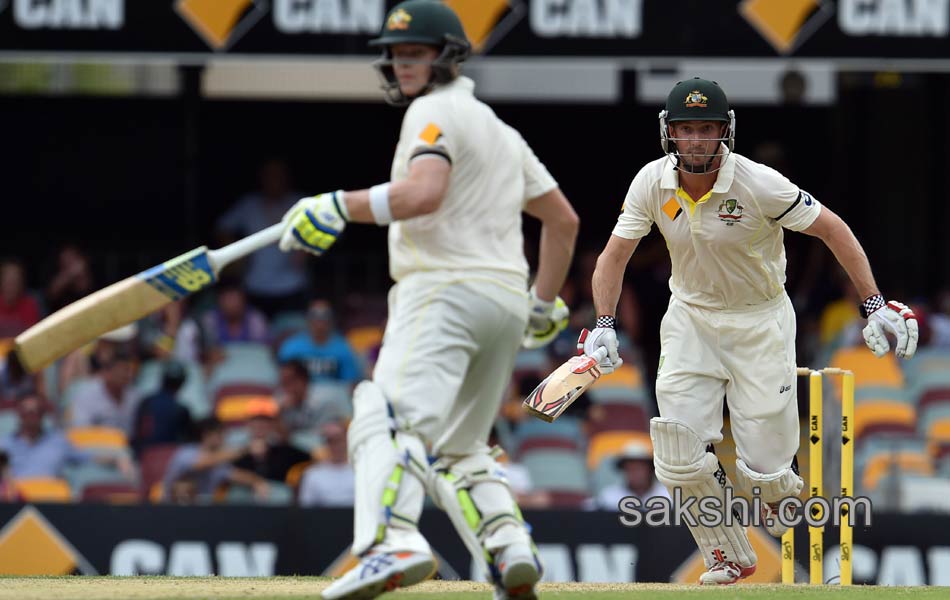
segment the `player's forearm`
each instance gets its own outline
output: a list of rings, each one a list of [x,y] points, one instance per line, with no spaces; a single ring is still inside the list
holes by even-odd
[[[832,214],[829,225],[819,236],[831,251],[839,263],[846,271],[861,298],[865,298],[879,293],[866,253],[848,225],[837,216]]]
[[[566,279],[574,252],[579,226],[579,221],[574,213],[572,217],[557,221],[545,221],[542,226],[539,250],[539,261],[538,270],[534,284],[537,297],[547,301],[553,301],[560,291]]]
[[[393,220],[400,220],[431,213],[438,209],[448,188],[451,165],[440,158],[426,158],[413,161],[407,178],[391,182],[385,192],[387,199],[386,204]],[[377,217],[374,213],[370,188],[345,193],[344,200],[348,214],[348,220],[363,223],[378,223]]]
[[[612,235],[605,249],[598,258],[592,279],[592,287],[595,310],[598,316],[606,315],[615,316],[622,288],[623,278],[626,267],[633,252],[640,240],[628,240]]]

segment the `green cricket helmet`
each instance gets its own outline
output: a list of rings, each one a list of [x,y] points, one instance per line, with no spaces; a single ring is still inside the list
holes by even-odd
[[[380,74],[387,102],[396,105],[407,105],[412,99],[401,92],[394,70],[391,47],[396,44],[425,44],[439,49],[441,54],[431,63],[432,73],[428,86],[419,94],[425,94],[435,86],[451,82],[457,76],[456,66],[468,58],[471,52],[471,45],[467,38],[461,21],[452,9],[438,0],[407,0],[396,5],[388,14],[379,37],[370,41],[368,45],[383,48],[383,56],[372,64]]]
[[[717,170],[711,168],[711,164],[718,157],[725,157],[727,153],[719,151],[710,155],[705,155],[708,159],[702,169],[697,171],[685,164],[680,158],[676,145],[677,139],[671,135],[671,123],[679,121],[718,121],[728,124],[722,138],[712,138],[725,144],[729,152],[733,152],[735,137],[735,112],[730,109],[727,97],[718,83],[697,77],[676,83],[667,98],[665,108],[659,114],[662,150],[673,159],[677,167],[688,172],[708,173]]]

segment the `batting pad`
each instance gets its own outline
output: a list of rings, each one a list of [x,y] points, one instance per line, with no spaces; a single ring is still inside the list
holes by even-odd
[[[681,421],[671,418],[652,418],[650,426],[650,433],[654,448],[654,461],[657,477],[669,490],[672,496],[675,488],[680,488],[683,500],[692,497],[717,497],[722,507],[725,503],[724,487],[731,484],[715,455],[706,451],[706,445],[692,429]],[[729,527],[725,523],[709,528],[700,521],[701,513],[697,502],[690,507],[689,511],[697,521],[697,525],[687,524],[702,553],[707,569],[722,561],[733,562],[745,567],[756,565],[757,557],[751,546],[744,528],[736,521]]]
[[[475,560],[481,564],[485,571],[497,576],[492,557],[495,552],[511,544],[518,543],[533,544],[511,491],[503,470],[488,451],[461,457],[442,457],[433,464],[429,476],[429,490],[437,506],[444,510]]]
[[[760,490],[759,494],[763,501],[770,503],[777,502],[784,498],[791,496],[797,497],[804,486],[802,478],[791,469],[787,468],[775,473],[765,474],[752,470],[743,459],[739,458],[736,461],[736,477],[739,488],[747,495],[753,496],[753,488],[757,486]]]
[[[363,381],[355,388],[353,397],[354,415],[348,434],[349,457],[355,473],[354,534],[352,553],[359,556],[378,544],[388,551],[409,550],[422,553],[430,553],[430,547],[417,528],[425,497],[424,482],[427,462],[424,444],[417,437],[393,430],[388,404],[380,388],[371,381]]]

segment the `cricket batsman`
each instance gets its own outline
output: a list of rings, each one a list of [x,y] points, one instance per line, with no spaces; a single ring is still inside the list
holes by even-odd
[[[903,303],[885,300],[877,286],[864,251],[847,224],[831,210],[776,171],[734,152],[735,116],[721,87],[714,82],[694,77],[673,87],[659,116],[661,146],[666,156],[646,164],[633,179],[615,228],[596,265],[592,283],[597,316],[596,327],[581,340],[586,355],[603,346],[609,351],[601,366],[606,374],[619,364],[615,314],[625,268],[639,241],[655,223],[667,242],[672,264],[669,305],[660,325],[661,348],[656,389],[660,417],[650,420],[656,475],[670,490],[679,487],[683,497],[724,497],[724,486],[731,485],[713,451],[713,444],[722,441],[723,396],[727,399],[737,451],[736,477],[739,488],[751,496],[756,487],[764,504],[763,517],[772,536],[781,536],[787,528],[774,520],[780,499],[798,495],[804,484],[793,461],[799,446],[795,349],[796,317],[785,288],[784,228],[821,238],[848,274],[864,301],[859,308],[868,325],[862,330],[868,346],[878,358],[889,352],[888,333],[896,339],[896,356],[910,358],[917,348],[918,326],[914,313]],[[690,528],[708,569],[699,579],[701,584],[731,584],[754,573],[757,559],[742,525]]]
[[[458,16],[447,6],[434,0],[407,0],[390,10],[379,37],[370,43],[384,52],[375,65],[382,77],[387,101],[406,108],[389,182],[360,191],[337,191],[303,199],[285,215],[281,250],[304,250],[319,256],[330,247],[350,222],[388,226],[390,273],[396,283],[389,292],[388,320],[382,348],[371,380],[361,382],[354,391],[354,416],[348,432],[349,456],[355,472],[354,538],[351,549],[360,563],[322,592],[324,600],[373,598],[386,591],[424,581],[437,570],[429,545],[416,527],[427,491],[447,514],[470,553],[492,577],[496,599],[532,600],[543,569],[495,451],[486,443],[510,377],[519,345],[538,347],[550,341],[567,325],[567,307],[556,297],[566,277],[579,225],[576,213],[524,139],[473,95],[474,81],[460,75],[460,66],[471,50]],[[522,211],[542,221],[538,271],[533,286],[528,290],[528,265],[523,253]]]

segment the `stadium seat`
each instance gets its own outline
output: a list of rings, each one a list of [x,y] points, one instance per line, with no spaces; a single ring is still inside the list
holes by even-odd
[[[262,414],[275,417],[279,412],[279,408],[275,399],[271,394],[233,394],[219,398],[215,407],[215,416],[224,423],[238,423],[246,421],[254,416]]]
[[[89,427],[76,427],[68,429],[66,434],[70,442],[76,447],[93,451],[120,451],[128,448],[128,440],[125,432],[117,428],[101,426],[91,426]]]
[[[133,485],[126,483],[97,483],[88,485],[82,488],[81,497],[81,502],[99,502],[113,504],[132,504],[140,502],[141,498],[141,492],[139,488]]]
[[[154,485],[161,482],[168,464],[172,457],[179,448],[179,444],[160,444],[147,447],[143,451],[140,458],[140,475],[143,495],[150,497],[150,494]]]
[[[912,358],[904,361],[902,365],[906,380],[910,382],[929,373],[950,373],[950,349],[941,347],[932,347],[920,347]]]
[[[934,468],[930,457],[924,453],[904,451],[893,453],[883,453],[871,457],[864,466],[861,477],[863,489],[867,491],[875,489],[884,476],[892,472],[899,472],[904,474],[913,473],[929,476],[934,474]]]
[[[650,396],[648,390],[644,387],[632,388],[624,386],[601,386],[596,389],[591,389],[587,394],[593,404],[618,403],[637,404],[645,407],[650,404]]]
[[[270,330],[273,337],[278,338],[285,338],[307,329],[307,318],[305,312],[291,311],[284,311],[276,314],[272,320]]]
[[[925,438],[930,434],[928,433],[935,422],[950,418],[950,402],[935,404],[928,405],[925,409],[918,411],[918,434]]]
[[[588,435],[592,436],[605,431],[649,431],[649,417],[644,407],[640,405],[634,404],[604,403],[606,404],[593,404],[588,411]]]
[[[931,404],[944,403],[950,402],[950,380],[946,381],[934,381],[935,377],[932,374],[919,377],[911,386],[908,393],[913,397],[919,409],[923,410]]]
[[[229,385],[256,385],[274,388],[278,382],[278,371],[277,364],[269,353],[265,354],[252,351],[240,352],[229,356],[221,363],[216,366],[208,381],[208,388],[211,398],[219,397],[219,389]]]
[[[285,506],[293,504],[295,500],[294,493],[292,489],[284,483],[268,481],[269,493],[267,499],[260,499],[255,496],[253,490],[243,485],[229,485],[223,499],[226,504],[250,504],[280,506]]]
[[[527,419],[519,424],[515,433],[516,446],[520,446],[523,441],[532,437],[560,437],[575,441],[580,445],[584,443],[584,436],[580,418],[570,415],[563,415],[553,422],[549,423],[533,418]]]
[[[623,476],[619,469],[617,469],[615,462],[610,460],[602,460],[595,470],[591,473],[592,487],[595,496],[601,492],[606,487],[623,482]]]
[[[311,454],[323,446],[325,442],[323,437],[317,431],[296,431],[289,436],[289,443],[301,451]]]
[[[518,450],[520,456],[538,449],[561,449],[576,452],[580,450],[577,441],[561,437],[544,437],[539,436],[526,439],[520,444]]]
[[[855,405],[854,436],[858,439],[873,432],[903,432],[914,433],[916,429],[916,412],[914,407],[909,404],[887,401],[869,401]]]
[[[830,359],[829,366],[850,370],[854,373],[856,382],[863,386],[900,387],[904,384],[903,374],[894,354],[890,353],[879,359],[872,354],[866,346],[862,345],[842,348],[835,352]],[[835,393],[835,398],[839,398],[839,394]]]
[[[18,479],[14,481],[14,486],[26,502],[58,502],[63,503],[72,501],[72,492],[68,482],[64,479],[54,478],[39,477],[37,478],[28,478]]]
[[[914,398],[903,388],[856,385],[855,390],[855,404],[858,405],[866,402],[887,401],[909,404],[914,404]]]
[[[75,492],[77,497],[81,496],[83,491],[87,486],[95,484],[121,484],[133,485],[135,481],[130,481],[125,475],[116,468],[111,466],[100,464],[94,461],[90,461],[78,465],[66,467],[63,473],[64,478]]]
[[[0,410],[0,439],[13,433],[17,430],[19,423],[19,418],[17,414],[14,410]]]
[[[950,417],[943,417],[933,421],[927,432],[928,453],[936,459],[941,455],[941,448],[950,444]]]
[[[357,353],[364,356],[368,354],[371,350],[382,342],[384,328],[380,326],[362,326],[350,329],[346,331],[345,336],[352,349]]]
[[[549,491],[576,492],[589,495],[588,476],[583,456],[579,453],[561,449],[537,449],[521,455],[520,462],[529,472],[534,489]]]
[[[596,470],[604,459],[615,457],[621,453],[628,444],[639,443],[648,448],[652,448],[652,443],[649,434],[643,431],[633,430],[628,431],[622,430],[620,431],[606,431],[593,435],[589,440],[587,455],[587,468],[592,471]]]
[[[593,390],[606,387],[625,387],[631,389],[643,388],[644,383],[644,379],[640,369],[632,365],[625,363],[609,375],[604,375],[593,384],[590,389]]]
[[[550,501],[550,508],[555,509],[574,510],[578,510],[582,509],[589,498],[590,494],[586,492],[580,492],[556,490],[548,490],[547,494]]]

